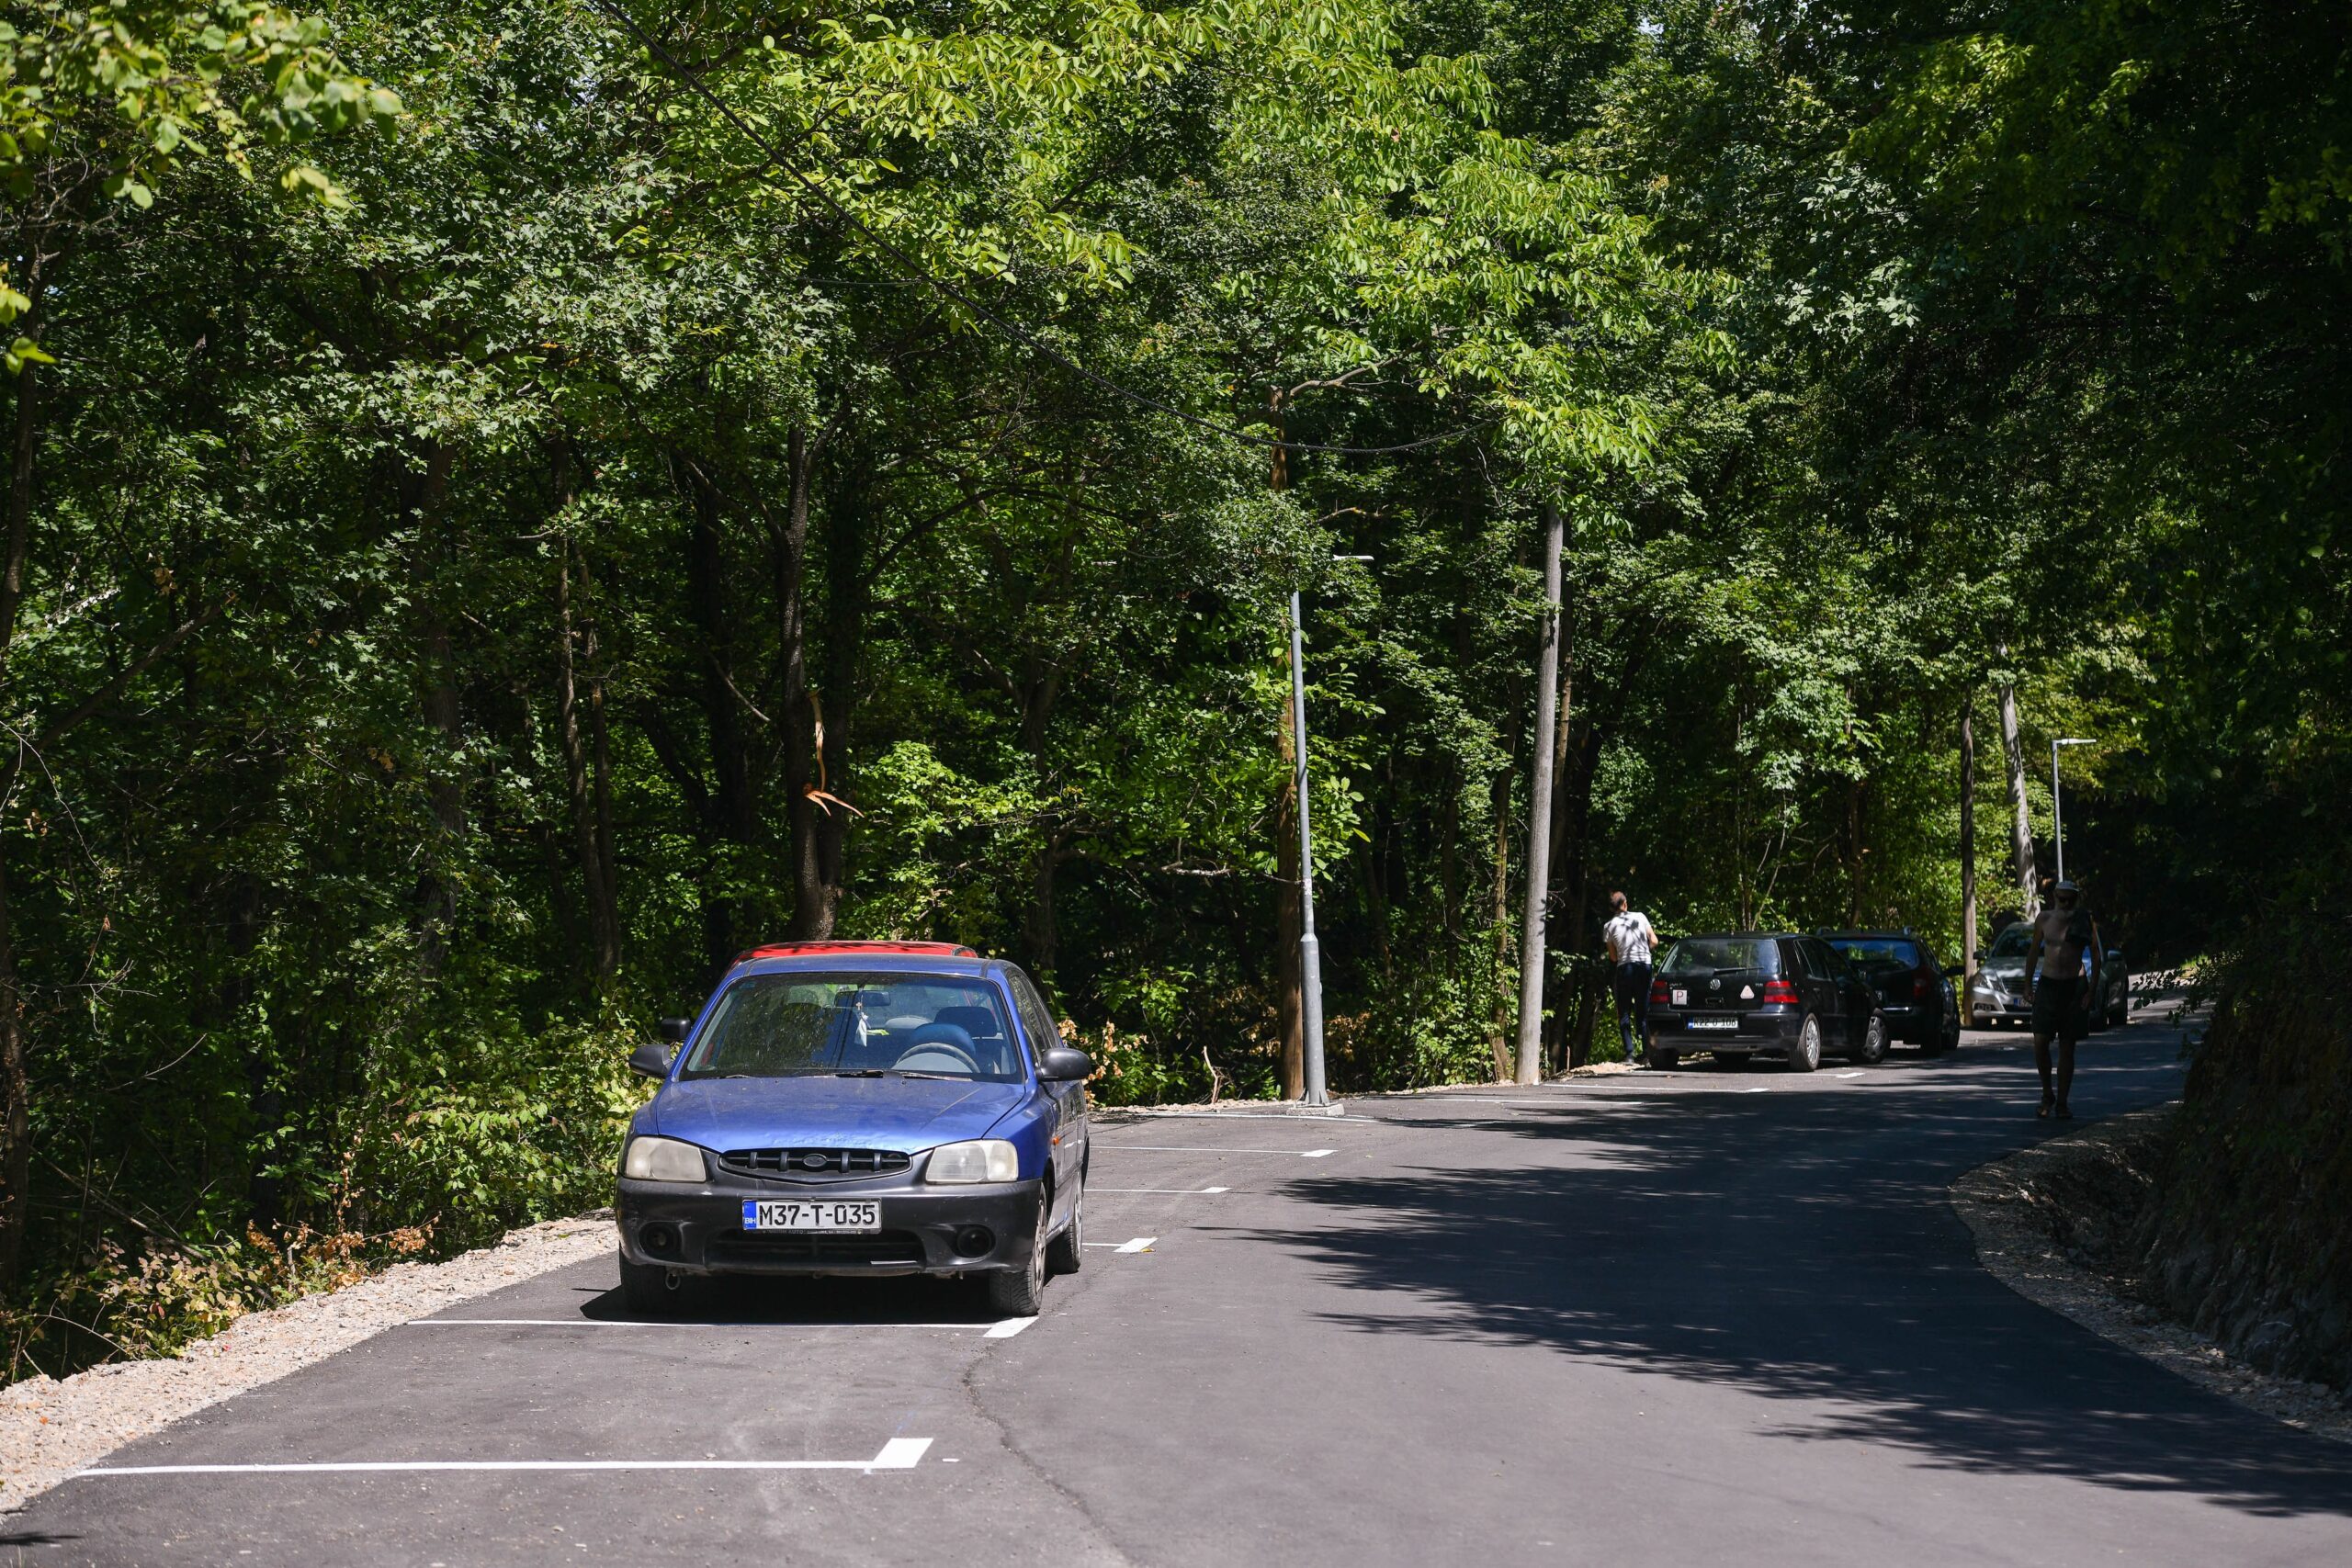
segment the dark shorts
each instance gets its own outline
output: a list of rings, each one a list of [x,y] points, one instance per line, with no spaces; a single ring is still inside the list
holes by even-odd
[[[2037,1035],[2052,1035],[2069,1043],[2079,1041],[2085,1032],[2082,1003],[2083,988],[2079,982],[2036,979],[2032,1001],[2032,1031]]]

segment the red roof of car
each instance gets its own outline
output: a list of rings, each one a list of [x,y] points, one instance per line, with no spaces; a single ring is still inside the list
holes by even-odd
[[[936,956],[978,957],[977,951],[967,945],[938,942],[862,940],[794,942],[762,945],[738,955],[737,964],[763,958],[832,954],[920,954]]]

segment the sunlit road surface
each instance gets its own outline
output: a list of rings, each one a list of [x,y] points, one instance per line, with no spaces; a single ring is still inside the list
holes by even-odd
[[[124,1450],[0,1524],[26,1564],[380,1564],[936,1562],[1820,1564],[2352,1562],[2352,1453],[2238,1409],[2016,1297],[1980,1270],[1943,1191],[1954,1175],[2046,1134],[2023,1038],[1973,1034],[1957,1056],[1794,1074],[1713,1067],[1350,1102],[1348,1119],[1108,1117],[1097,1132],[1084,1271],[1053,1282],[1042,1319],[995,1320],[965,1291],[919,1280],[746,1287],[684,1323],[628,1322],[603,1262],[558,1272],[401,1329]],[[2180,1080],[2177,1029],[2152,1021],[2087,1042],[2075,1106],[2085,1121],[2170,1098]]]

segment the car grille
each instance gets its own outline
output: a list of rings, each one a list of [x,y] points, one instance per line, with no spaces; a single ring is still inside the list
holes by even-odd
[[[731,1231],[714,1236],[706,1247],[706,1262],[712,1267],[756,1269],[760,1268],[920,1266],[925,1261],[922,1239],[912,1232],[888,1231],[868,1234],[763,1234]]]
[[[841,1148],[760,1148],[726,1151],[718,1156],[721,1168],[737,1174],[802,1180],[831,1180],[899,1173],[910,1168],[911,1156],[900,1151]]]

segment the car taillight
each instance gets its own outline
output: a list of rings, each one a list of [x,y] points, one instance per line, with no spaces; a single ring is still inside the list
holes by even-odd
[[[1664,979],[1655,980],[1648,995],[1652,1005],[1669,1005],[1670,996],[1668,985]]]
[[[1912,993],[1915,998],[1926,998],[1933,995],[1936,989],[1938,976],[1932,971],[1921,970],[1914,973]]]
[[[1782,1004],[1796,1005],[1800,999],[1797,990],[1792,982],[1785,979],[1770,979],[1765,983],[1760,997],[1761,1002],[1766,1005]]]

